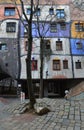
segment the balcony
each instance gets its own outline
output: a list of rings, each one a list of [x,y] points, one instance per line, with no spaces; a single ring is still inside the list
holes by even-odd
[[[57,23],[61,23],[66,21],[66,18],[64,17],[56,17],[56,21]]]

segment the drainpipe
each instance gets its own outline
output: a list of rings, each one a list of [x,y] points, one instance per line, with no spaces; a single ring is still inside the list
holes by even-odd
[[[71,36],[71,23],[73,22],[70,22],[70,35],[69,39],[70,47],[70,51],[71,57],[72,69],[73,79],[74,77],[74,66],[73,61],[73,57],[71,49],[71,40],[70,42]]]
[[[21,69],[21,65],[20,52],[20,22],[19,20],[18,29],[18,36],[17,34],[18,40],[18,44],[17,42],[18,46],[18,75],[17,80],[21,79],[20,78]]]

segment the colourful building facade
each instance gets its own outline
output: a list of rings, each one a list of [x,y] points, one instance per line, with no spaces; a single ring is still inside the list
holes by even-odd
[[[70,85],[69,82],[77,79],[80,81],[84,78],[84,72],[83,74],[84,68],[84,20],[82,16],[82,14],[84,14],[83,10],[79,8],[75,8],[75,6],[77,7],[76,3],[71,3],[74,1],[70,0],[50,1],[46,0],[46,1],[42,0],[44,1],[40,1],[40,3],[38,6],[37,12],[33,15],[32,30],[33,41],[32,50],[31,63],[32,73],[32,77],[35,89],[39,88],[40,76],[40,61],[41,63],[40,54],[40,39],[41,41],[40,34],[44,39],[43,46],[44,46],[43,51],[44,58],[43,63],[43,70],[44,92],[44,96],[48,96],[52,93],[56,95],[56,94],[64,96],[64,90],[67,88],[71,87],[71,83]],[[20,3],[17,3],[17,9],[15,5],[16,4],[7,1],[7,3],[5,2],[0,4],[0,44],[1,48],[7,47],[4,52],[0,50],[1,59],[3,64],[1,64],[1,68],[3,66],[5,67],[3,68],[8,75],[17,80],[21,83],[23,87],[25,87],[26,81],[26,63],[27,51],[28,43],[27,36],[26,38],[27,33],[25,29],[24,24],[26,24],[26,21],[22,13],[21,7]],[[28,19],[30,16],[30,5],[28,0],[28,3],[24,0],[24,10],[27,17]],[[39,24],[37,22],[37,17],[39,17]],[[40,35],[39,35],[38,29],[38,25],[39,25]],[[24,19],[21,22],[20,16]],[[2,41],[4,41],[5,44],[2,44]],[[45,3],[47,2],[48,4]]]

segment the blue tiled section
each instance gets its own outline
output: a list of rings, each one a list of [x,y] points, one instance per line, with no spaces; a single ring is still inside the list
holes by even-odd
[[[70,40],[71,48],[71,53],[74,55],[84,55],[84,39],[72,39]],[[78,49],[76,43],[78,43],[78,42],[82,43],[82,48],[80,49]]]
[[[66,29],[62,30],[59,23],[58,25],[57,23],[57,31],[55,32],[51,32],[50,29],[50,23],[39,23],[40,33],[40,35],[44,37],[48,37],[52,38],[57,37],[69,38],[70,36],[70,23],[66,23]],[[38,28],[38,24],[34,22],[32,25],[32,36],[35,37],[39,37]],[[21,37],[24,37],[24,30],[25,30],[23,25],[21,22]]]

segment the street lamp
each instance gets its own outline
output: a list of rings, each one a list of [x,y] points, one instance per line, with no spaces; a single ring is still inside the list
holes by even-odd
[[[46,72],[46,80],[48,76],[48,69]]]

